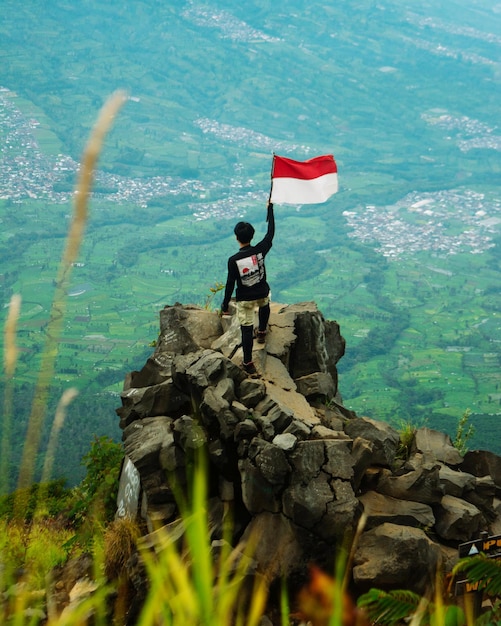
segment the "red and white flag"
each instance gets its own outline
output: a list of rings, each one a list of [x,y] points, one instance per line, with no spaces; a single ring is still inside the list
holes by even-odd
[[[279,156],[274,154],[272,169],[272,185],[270,202],[280,204],[312,204],[325,202],[329,197],[338,191],[337,167],[333,155],[322,155],[302,162]]]

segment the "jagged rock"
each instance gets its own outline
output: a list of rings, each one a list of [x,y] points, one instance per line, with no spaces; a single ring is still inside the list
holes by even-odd
[[[254,408],[254,415],[266,415],[277,408],[280,408],[274,400],[268,395],[266,395]]]
[[[294,344],[289,363],[289,369],[293,378],[296,379],[315,372],[324,372],[333,374],[332,379],[337,385],[337,371],[334,367],[345,351],[345,342],[339,332],[339,325],[333,321],[326,321],[323,316],[317,309],[314,302],[296,304],[286,308],[288,312],[295,315],[294,324],[295,333],[298,339]]]
[[[446,466],[441,466],[439,470],[439,481],[444,494],[461,498],[464,492],[474,489],[476,481],[474,476],[465,472],[454,470]]]
[[[383,524],[362,534],[354,558],[353,578],[355,583],[363,589],[370,587],[386,589],[401,589],[404,584],[407,589],[423,594],[433,583],[440,555],[440,548],[428,538],[424,532],[420,529],[388,523]]]
[[[291,471],[291,467],[287,461],[287,457],[282,449],[272,443],[254,437],[249,450],[249,457],[254,463],[265,480],[273,485],[283,486],[286,477]]]
[[[440,567],[442,571],[447,572],[451,572],[456,564],[458,560],[458,548],[449,546],[450,545],[439,544],[440,552],[441,553],[440,560]]]
[[[270,441],[274,438],[275,434],[275,429],[272,422],[267,416],[259,415],[255,415],[254,418],[255,423],[258,425],[259,429],[261,435],[265,440]]]
[[[152,385],[148,387],[135,388],[131,388],[121,393],[122,403],[122,407],[117,409],[117,413],[120,417],[120,427],[123,429],[134,421],[145,417],[149,417],[161,415],[174,415],[184,411],[189,405],[189,396],[184,393],[173,383],[172,378],[161,383]]]
[[[166,306],[160,313],[160,333],[157,343],[157,351],[184,354],[196,351],[201,348],[209,348],[214,340],[222,334],[222,324],[218,315],[200,307],[192,306],[184,306],[177,303],[172,306]]]
[[[336,411],[332,410],[329,405],[329,407],[325,407],[321,412],[317,406],[317,412],[321,421],[322,425],[332,430],[336,431],[340,431],[344,432],[344,425],[346,420]],[[355,416],[352,415],[349,419],[353,419]]]
[[[386,423],[357,415],[343,406],[337,384],[336,364],[345,348],[337,323],[326,321],[313,303],[284,306],[273,303],[266,344],[255,344],[253,357],[261,377],[251,380],[241,368],[240,329],[236,315],[222,318],[204,309],[176,304],[161,311],[161,332],[155,351],[142,369],[127,376],[118,411],[126,453],[140,476],[141,512],[149,529],[180,520],[171,480],[177,480],[176,488],[186,488],[188,470],[200,447],[207,451],[207,475],[210,501],[233,507],[236,535],[245,541],[254,533],[260,533],[255,556],[256,568],[273,580],[284,573],[307,578],[309,562],[332,568],[335,547],[352,535],[363,508],[368,518],[357,547],[353,580],[359,591],[369,586],[388,588],[407,586],[423,593],[442,552],[453,565],[451,543],[472,539],[482,530],[501,530],[501,459],[489,453],[467,454],[462,462],[447,436],[427,428],[417,431],[410,456],[403,460],[398,432]],[[432,543],[424,529],[445,545]]]
[[[180,447],[174,444],[174,435],[172,435],[172,443],[168,446],[167,444],[171,443],[166,441],[166,445],[163,446],[159,453],[159,464],[162,470],[166,472],[172,472],[185,465],[185,453]]]
[[[322,469],[326,459],[324,441],[300,441],[293,452],[289,456],[289,461],[291,464],[294,472],[294,476],[299,477],[302,482],[308,482],[316,477]]]
[[[355,496],[353,489],[349,481],[338,479],[330,480],[330,486],[334,497],[331,501],[327,502],[327,509],[326,513],[314,530],[321,537],[326,540],[334,542],[350,534],[349,529],[353,527],[354,522],[359,505],[359,501]]]
[[[478,536],[482,522],[482,515],[478,508],[473,505],[453,496],[445,495],[435,509],[436,515],[436,520],[435,529],[439,536],[446,540],[455,540],[461,542],[465,542]]]
[[[266,394],[265,384],[261,380],[247,379],[242,382],[239,389],[239,398],[241,403],[250,408],[254,407],[263,399]]]
[[[142,419],[135,422],[126,429],[123,434],[124,442],[124,449],[125,453],[139,472],[141,474],[150,467],[158,466],[160,462],[159,460],[163,450],[169,447],[174,440],[172,429],[173,420],[165,416],[159,416]]]
[[[227,401],[227,402],[232,403],[235,398],[235,382],[230,378],[225,378],[217,382],[215,392]]]
[[[417,502],[405,501],[371,491],[359,497],[360,502],[363,504],[364,512],[367,517],[366,528],[368,530],[386,522],[407,526],[431,528],[435,522],[435,518],[431,506]]]
[[[308,529],[315,529],[324,539],[342,536],[346,529],[353,521],[358,504],[349,481],[353,474],[352,462],[347,442],[333,440],[323,441],[311,440],[300,442],[288,457],[293,469],[290,486],[285,489],[283,496],[283,510],[285,515],[289,517],[298,525]]]
[[[293,420],[293,416],[292,412],[288,409],[280,406],[273,402],[273,405],[265,414],[268,419],[273,426],[276,432],[284,432],[287,427],[291,424]]]
[[[272,441],[272,443],[283,450],[287,452],[294,450],[297,445],[298,440],[297,437],[290,433],[281,433],[283,434],[276,435]]]
[[[285,429],[283,433],[292,434],[297,438],[303,440],[308,439],[312,430],[308,425],[304,423],[300,420],[293,419]]]
[[[159,384],[170,378],[172,374],[172,369],[173,353],[164,353],[160,352],[152,355],[141,370],[137,372],[132,372],[130,376],[130,383],[124,389],[131,387],[138,388]]]
[[[311,439],[340,439],[352,441],[351,440],[348,435],[345,434],[344,431],[334,430],[321,424],[314,426],[311,430]]]
[[[465,455],[461,467],[462,471],[469,472],[475,476],[480,477],[489,475],[494,482],[497,488],[497,496],[501,495],[501,457],[491,452],[483,450],[477,451],[468,451]]]
[[[174,502],[165,503],[165,502],[155,504],[150,501],[147,511],[142,506],[141,513],[146,520],[146,526],[149,533],[151,533],[164,526],[164,520],[173,517],[176,511],[176,503]]]
[[[223,413],[218,415],[218,420],[220,431],[221,439],[228,440],[234,437],[235,429],[239,422],[239,419],[232,411],[228,410]]]
[[[220,473],[218,483],[221,484],[221,481],[226,474],[228,466],[231,462],[228,454],[228,450],[223,438],[217,438],[208,442],[207,447],[210,462]]]
[[[231,404],[231,409],[240,422],[247,419],[253,415],[252,410],[248,407],[238,401],[234,400]]]
[[[240,325],[237,317],[234,313],[236,312],[233,303],[230,303],[230,309],[233,313],[233,315],[224,317],[222,321],[224,333],[214,339],[210,346],[211,349],[221,353],[225,356],[230,359],[234,356],[241,344],[241,334]]]
[[[205,432],[198,422],[190,416],[183,416],[174,422],[173,429],[174,441],[185,451],[194,450],[199,448],[207,442],[207,436]]]
[[[353,441],[352,448],[353,472],[354,472],[353,483],[355,491],[358,491],[367,469],[370,467],[372,461],[373,451],[373,444],[369,441],[359,437],[358,437]]]
[[[147,505],[153,507],[157,512],[159,504],[171,503],[175,501],[172,490],[166,476],[166,471],[160,468],[156,470],[150,468],[148,473],[143,472],[141,479],[141,485],[144,492],[147,496]],[[181,484],[186,484],[186,478],[183,472],[177,471],[181,468],[184,468],[185,458],[183,453],[179,458],[179,462],[172,474],[176,474],[176,480]],[[149,515],[149,508],[147,514]]]
[[[329,476],[323,472],[320,473],[310,478],[308,482],[296,482],[286,489],[283,496],[283,508],[284,514],[300,526],[308,529],[312,529],[319,524],[325,515],[328,503],[333,501],[334,498],[332,490],[329,484]]]
[[[463,494],[463,499],[479,508],[489,521],[495,519],[494,506],[494,499],[496,491],[496,485],[490,476],[484,476],[475,479],[475,482],[473,486],[468,485]]]
[[[224,413],[230,409],[230,403],[213,387],[207,387],[203,392],[202,397],[202,401],[200,404],[200,411],[206,423],[210,424],[213,420],[217,420],[219,415]]]
[[[427,504],[434,504],[440,502],[443,496],[439,475],[440,466],[438,464],[430,467],[423,466],[417,469],[401,475],[394,475],[388,470],[384,470],[380,473],[377,485],[377,491],[382,494],[405,500],[410,500]]]
[[[296,386],[292,378],[281,361],[273,357],[267,357],[264,375],[267,394],[273,399],[276,404],[282,407],[292,415],[299,416],[302,421],[306,423],[313,424],[320,423],[320,419],[316,416],[313,408],[308,402],[306,398],[296,390]],[[270,379],[273,383],[269,383]]]
[[[332,399],[330,399],[325,409],[324,415],[324,419],[328,427],[329,425],[329,420],[333,419],[336,420],[340,420],[343,424],[348,420],[357,418],[356,413],[346,408],[339,403]]]
[[[352,438],[360,437],[369,441],[373,444],[373,464],[377,464],[389,467],[393,464],[400,441],[398,432],[387,423],[381,422],[366,417],[348,420],[345,425],[345,432]]]
[[[291,521],[282,514],[265,512],[255,515],[244,532],[243,542],[250,542],[255,545],[254,556],[257,562],[261,564],[261,569],[270,581],[274,580],[282,576],[287,576],[304,566],[304,547],[301,542],[298,530]]]
[[[243,503],[248,511],[254,515],[266,511],[274,513],[279,513],[281,508],[279,496],[280,488],[274,488],[273,485],[266,480],[258,468],[247,458],[239,460],[238,465],[240,476]]]
[[[489,530],[491,535],[496,535],[501,534],[501,502],[498,498],[494,498],[493,503],[493,511],[494,517],[491,522],[489,526]]]
[[[242,371],[234,365],[231,361],[220,354],[209,350],[199,351],[180,356],[176,356],[173,362],[173,379],[176,385],[180,388],[189,388],[194,393],[199,392],[208,386],[215,384],[224,377],[228,377],[237,381],[242,380],[245,376]]]
[[[323,471],[327,472],[331,476],[349,481],[351,481],[354,475],[353,468],[353,458],[351,454],[351,442],[339,440],[324,439],[325,462],[322,466]]]
[[[440,461],[448,465],[457,466],[462,463],[463,458],[457,449],[453,446],[449,435],[426,427],[418,429],[415,433],[411,449],[413,452],[418,451],[422,453],[425,457]]]
[[[295,379],[298,392],[308,398],[315,398],[319,397],[324,398],[331,398],[335,396],[336,390],[336,386],[330,373],[326,372],[314,372]]]
[[[286,370],[289,371],[290,356],[291,348],[297,340],[297,336],[295,332],[295,313],[290,311],[289,307],[285,307],[272,303],[271,306],[271,314],[269,328],[266,340],[266,351],[267,355],[279,359],[283,364]]]

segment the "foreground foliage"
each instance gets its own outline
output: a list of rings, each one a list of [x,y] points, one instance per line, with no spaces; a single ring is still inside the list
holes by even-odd
[[[463,610],[455,605],[444,605],[442,601],[431,602],[415,593],[408,590],[398,590],[386,592],[376,589],[372,589],[359,598],[358,604],[366,610],[371,621],[378,624],[391,626],[403,623],[413,619],[412,623],[434,626],[463,626],[466,622]]]

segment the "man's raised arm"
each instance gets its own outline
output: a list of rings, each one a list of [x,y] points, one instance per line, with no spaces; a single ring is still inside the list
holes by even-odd
[[[273,203],[268,202],[267,209],[267,216],[266,220],[268,223],[268,229],[266,234],[266,238],[272,241],[275,233],[275,223],[273,207]]]

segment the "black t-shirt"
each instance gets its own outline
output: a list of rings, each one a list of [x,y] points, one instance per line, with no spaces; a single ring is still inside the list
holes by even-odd
[[[270,288],[266,279],[266,270],[264,260],[266,255],[271,248],[275,230],[273,207],[270,203],[268,210],[268,229],[264,238],[255,245],[248,245],[242,248],[228,259],[228,273],[222,307],[223,312],[227,310],[236,282],[236,301],[248,301],[263,298],[269,294]]]

